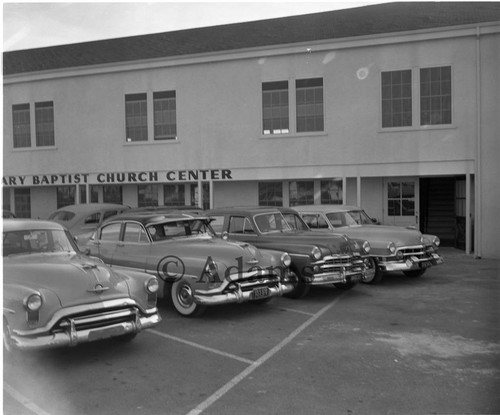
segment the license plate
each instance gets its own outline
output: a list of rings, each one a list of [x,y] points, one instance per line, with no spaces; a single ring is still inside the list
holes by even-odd
[[[123,334],[125,334],[125,329],[121,326],[118,326],[114,327],[106,328],[94,330],[90,332],[88,337],[89,341],[100,340],[109,338],[122,335]]]
[[[256,299],[264,298],[269,296],[269,289],[266,287],[260,287],[262,288],[257,288],[253,289],[251,294],[251,298],[255,300]]]

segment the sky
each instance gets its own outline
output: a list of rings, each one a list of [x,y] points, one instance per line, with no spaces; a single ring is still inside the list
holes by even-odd
[[[303,14],[356,7],[372,4],[389,2],[392,0],[334,0],[318,2],[292,1],[228,1],[224,2],[206,1],[182,1],[140,2],[80,2],[8,1],[2,0],[3,42],[3,51],[9,51],[42,47],[121,37],[164,32],[197,27],[209,26]]]

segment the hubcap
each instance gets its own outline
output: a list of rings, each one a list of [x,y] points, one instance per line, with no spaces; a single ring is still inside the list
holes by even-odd
[[[181,286],[178,292],[178,297],[177,295],[180,304],[184,307],[190,307],[193,303],[193,295],[192,290],[190,286],[186,284],[182,285],[184,286]]]

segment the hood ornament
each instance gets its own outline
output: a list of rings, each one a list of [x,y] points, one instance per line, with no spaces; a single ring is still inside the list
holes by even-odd
[[[96,294],[101,294],[105,291],[109,289],[109,287],[105,287],[101,284],[96,284],[94,288],[92,289],[87,290],[87,292],[92,292]]]

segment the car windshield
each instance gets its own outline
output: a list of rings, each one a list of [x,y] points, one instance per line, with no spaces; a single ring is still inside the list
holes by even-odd
[[[77,248],[72,241],[71,237],[63,230],[50,230],[39,229],[35,230],[23,230],[3,232],[3,257],[16,254],[47,253],[76,252]]]
[[[271,213],[256,215],[254,219],[256,224],[258,228],[261,233],[281,232],[288,231],[292,231],[292,228],[288,224],[286,220],[280,212],[274,212],[276,213]]]
[[[301,231],[305,231],[310,229],[303,219],[298,214],[292,213],[283,213],[283,215],[286,220],[288,224],[292,229]]]
[[[153,241],[158,241],[175,238],[197,237],[210,238],[214,237],[215,233],[206,219],[197,219],[189,220],[182,219],[175,221],[171,221],[148,225],[147,229]]]
[[[362,210],[350,210],[352,211],[337,212],[327,213],[326,217],[327,216],[332,226],[337,227],[349,226],[364,225],[369,225],[373,223],[370,217]]]

